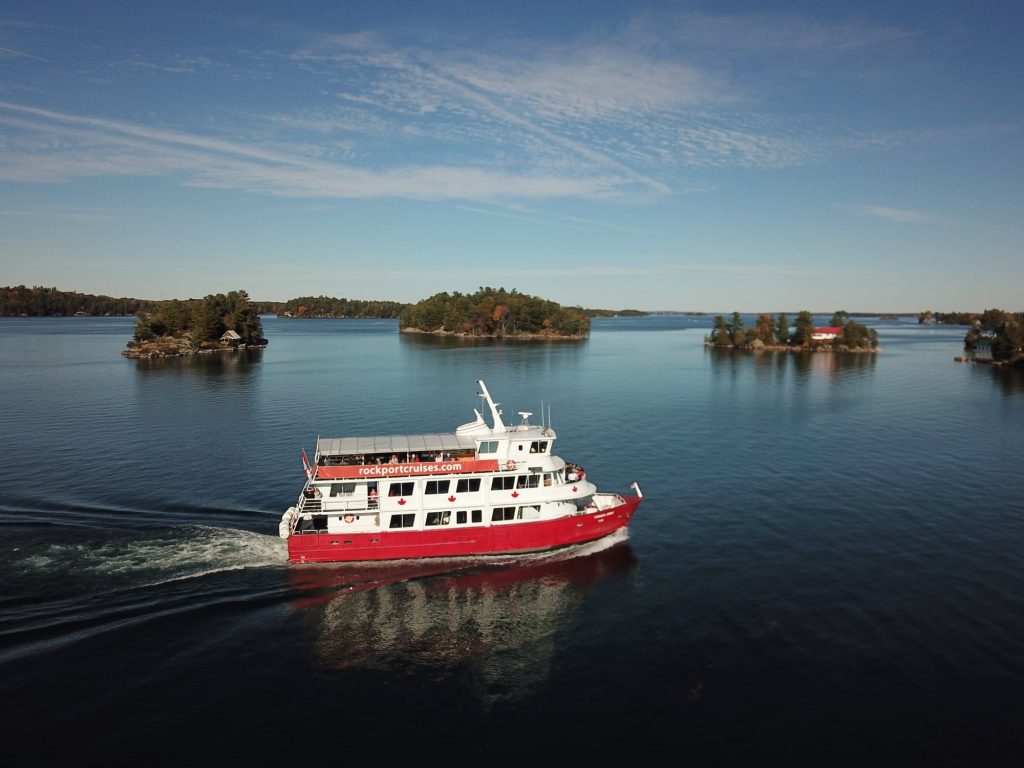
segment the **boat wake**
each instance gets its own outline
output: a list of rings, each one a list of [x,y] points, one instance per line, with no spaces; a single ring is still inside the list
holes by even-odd
[[[283,567],[287,559],[286,545],[278,537],[241,530],[202,526],[169,529],[164,535],[149,539],[117,538],[99,543],[88,541],[53,543],[39,547],[14,560],[27,571],[55,576],[108,578],[116,582],[128,582],[131,586],[142,587],[205,576],[220,572],[252,568]]]

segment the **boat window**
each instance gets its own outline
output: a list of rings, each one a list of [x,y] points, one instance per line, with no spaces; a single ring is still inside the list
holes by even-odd
[[[388,496],[391,497],[404,497],[413,495],[414,483],[412,482],[401,482],[399,483],[391,483],[389,487]]]
[[[406,513],[402,514],[393,514],[390,519],[389,528],[393,529],[404,528],[410,528],[414,526],[415,517],[415,513]]]
[[[552,484],[552,473],[545,473],[543,477],[544,477],[544,486],[549,488]]]
[[[480,478],[464,478],[457,481],[457,487],[456,491],[460,493],[469,492],[477,492],[480,490],[481,480]]]
[[[428,512],[426,516],[426,526],[431,526],[448,525],[450,521],[450,511],[446,510],[442,511]]]
[[[482,510],[476,509],[477,510],[472,510],[471,515],[471,521],[474,523],[482,523]]]
[[[332,497],[353,495],[355,491],[356,485],[355,483],[333,483],[330,487],[330,496]]]
[[[519,507],[518,519],[538,519],[540,516],[540,509],[539,505],[530,505],[526,506]]]
[[[491,490],[509,490],[514,488],[516,478],[513,476],[499,476],[492,479],[492,483]]]
[[[517,477],[516,488],[537,488],[539,485],[539,476],[531,474],[532,475],[521,475]]]
[[[467,521],[467,510],[458,510],[456,513],[456,524],[465,524]]]
[[[449,480],[431,480],[426,482],[425,494],[440,494],[447,493],[449,488],[450,482]]]
[[[530,453],[546,453],[548,446],[548,441],[532,441],[530,449]]]
[[[498,448],[498,441],[483,441],[479,444],[478,453],[481,454],[492,454],[497,452]]]
[[[510,521],[515,519],[516,509],[515,507],[495,507],[492,512],[492,522]]]

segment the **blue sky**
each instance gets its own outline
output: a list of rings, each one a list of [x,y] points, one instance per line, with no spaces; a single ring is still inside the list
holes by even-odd
[[[437,292],[499,286],[587,307],[754,312],[798,309],[868,311],[1024,309],[1024,7],[1016,3],[793,3],[429,2],[245,2],[7,2],[0,11],[0,285],[25,284],[147,298],[187,297],[244,287],[258,300],[313,294],[414,301]]]

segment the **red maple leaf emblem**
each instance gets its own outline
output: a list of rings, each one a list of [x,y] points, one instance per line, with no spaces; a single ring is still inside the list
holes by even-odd
[[[456,497],[453,495],[452,495],[448,497],[448,501],[450,502],[454,502],[456,501]]]
[[[406,500],[403,498],[402,498],[398,500],[398,504],[400,505],[404,505],[406,504]]]
[[[517,491],[513,491],[512,495],[511,493],[512,498],[517,498],[519,495]]]
[[[577,486],[573,486],[572,489],[573,492],[577,492],[578,490]]]

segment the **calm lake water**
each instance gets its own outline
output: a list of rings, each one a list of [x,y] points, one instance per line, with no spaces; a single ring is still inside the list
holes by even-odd
[[[885,351],[876,356],[717,353],[703,348],[708,318],[652,317],[598,320],[586,343],[466,343],[401,336],[390,321],[264,321],[271,346],[259,352],[155,362],[122,359],[132,319],[0,319],[0,543],[0,693],[5,703],[0,748],[6,764],[151,765],[296,765],[412,761],[449,764],[898,765],[1018,765],[1024,750],[1024,382],[1020,374],[955,363],[964,329],[875,322]],[[581,464],[604,491],[639,482],[647,496],[628,532],[598,543],[545,555],[384,565],[288,566],[276,523],[302,487],[299,451],[324,436],[448,431],[471,418],[481,377],[508,415],[550,407],[558,455]]]

